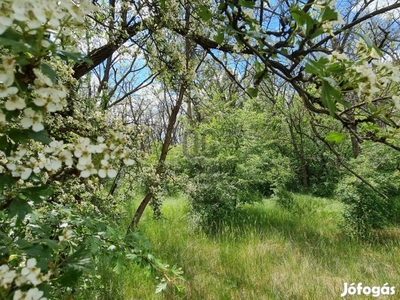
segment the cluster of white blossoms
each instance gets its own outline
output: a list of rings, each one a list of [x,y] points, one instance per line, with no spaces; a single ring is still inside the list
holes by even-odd
[[[33,71],[36,77],[34,81],[33,97],[28,99],[24,96],[20,95],[20,91],[17,87],[13,86],[15,78],[14,72],[15,62],[13,58],[9,57],[3,57],[0,67],[0,98],[5,98],[4,109],[10,111],[23,111],[23,116],[20,121],[21,126],[24,128],[32,128],[33,131],[37,132],[43,130],[44,112],[54,112],[63,110],[67,103],[65,99],[67,95],[67,89],[61,84],[54,84],[50,78],[42,73],[39,69],[35,68]],[[5,115],[3,111],[0,111],[0,125],[5,123]],[[31,102],[27,108],[27,101]]]
[[[335,51],[328,57],[331,63],[342,62],[346,67],[346,71],[344,74],[340,74],[339,80],[344,80],[348,83],[353,85],[355,91],[360,98],[364,96],[367,101],[371,101],[378,95],[387,88],[390,83],[400,83],[400,68],[388,60],[384,60],[374,47],[368,47],[364,40],[358,40],[356,51],[359,61],[354,63],[350,60],[346,54]],[[392,98],[396,107],[400,108],[400,106],[398,102],[399,96],[395,94]]]
[[[371,100],[378,94],[385,90],[390,83],[400,83],[400,68],[389,61],[382,60],[381,56],[376,52],[375,48],[365,50],[367,47],[364,42],[359,42],[359,48],[363,49],[359,52],[365,51],[364,57],[361,58],[363,62],[354,66],[349,74],[349,80],[352,80],[358,84],[356,89],[358,96],[365,95],[367,100]],[[369,65],[367,62],[368,60],[372,62]]]
[[[19,186],[32,186],[33,174],[45,181],[53,174],[65,168],[75,168],[83,178],[95,175],[100,178],[117,176],[117,172],[113,166],[123,161],[127,165],[132,165],[134,153],[126,148],[130,138],[127,134],[106,132],[107,139],[101,137],[96,140],[78,136],[77,131],[65,134],[72,142],[59,141],[52,138],[50,143],[46,144],[52,133],[41,132],[47,127],[57,131],[52,113],[62,111],[67,105],[68,90],[61,82],[73,82],[70,72],[62,73],[62,80],[57,78],[61,74],[59,66],[66,62],[62,56],[58,57],[56,51],[60,37],[77,23],[83,22],[84,16],[95,8],[88,0],[38,0],[34,1],[20,0],[2,0],[0,4],[0,36],[6,41],[4,55],[0,56],[0,136],[1,140],[0,151],[1,164],[0,173],[7,173],[19,179],[11,190],[17,194]],[[40,269],[35,258],[31,258],[17,266],[13,267],[7,263],[0,265],[0,294],[13,297],[14,300],[45,300],[43,291],[39,290],[42,284],[51,281],[51,273]],[[64,228],[58,239],[59,244],[64,243],[74,236],[73,230]],[[48,58],[50,53],[56,54],[50,61]]]
[[[26,22],[28,28],[33,29],[39,28],[46,24],[49,28],[56,29],[60,26],[61,21],[71,15],[77,23],[82,23],[84,19],[84,15],[94,9],[94,7],[89,1],[82,1],[60,0],[61,1],[43,0],[30,1],[22,0],[4,0],[0,5],[0,34],[2,34],[13,24],[14,20],[21,22]]]
[[[113,138],[109,140],[106,145],[105,140],[102,136],[97,138],[98,143],[94,144],[87,138],[79,138],[75,144],[73,154],[78,160],[77,169],[81,171],[80,176],[85,178],[91,175],[97,175],[102,178],[108,177],[112,178],[117,175],[117,171],[112,166],[110,160],[117,158],[122,159],[126,165],[132,165],[135,161],[129,158],[129,152],[125,149],[124,145],[126,142],[126,136],[121,133],[114,133]],[[102,154],[99,165],[96,169],[92,159],[95,154]]]
[[[37,288],[37,286],[44,282],[48,282],[50,279],[51,273],[50,271],[45,274],[41,273],[41,269],[36,266],[37,262],[35,258],[31,258],[26,261],[26,265],[18,272],[14,269],[10,269],[8,265],[4,264],[0,266],[0,287],[8,289],[13,285],[20,287],[28,284],[33,287],[26,291],[17,290],[14,294],[13,300],[43,300],[47,299],[42,297],[44,293]]]
[[[87,138],[79,138],[73,143],[65,144],[60,141],[54,141],[43,148],[43,152],[28,151],[24,145],[20,145],[8,156],[6,167],[11,173],[13,177],[18,177],[23,180],[27,180],[33,173],[38,174],[42,172],[56,172],[64,166],[75,166],[80,172],[80,176],[85,178],[91,175],[97,175],[102,178],[116,176],[117,172],[112,166],[111,160],[122,159],[126,165],[131,165],[135,162],[130,158],[129,152],[125,147],[127,136],[115,134],[107,143],[102,137],[96,143]],[[51,72],[44,73],[42,68],[33,68],[33,77],[29,92],[19,89],[18,84],[15,80],[15,73],[18,66],[17,61],[11,56],[5,56],[0,59],[0,127],[8,127],[6,116],[6,111],[12,111],[19,115],[18,121],[21,128],[39,132],[45,129],[46,113],[61,111],[66,107],[68,91],[61,83],[50,77]],[[27,26],[24,30],[42,27],[48,30],[60,30],[61,20],[73,17],[74,22],[83,22],[83,15],[93,9],[93,5],[86,1],[76,1],[64,0],[60,1],[40,0],[33,2],[22,0],[7,0],[0,4],[0,24],[4,25],[0,30],[0,36],[9,27],[13,26],[14,20],[18,21],[18,26]],[[49,42],[45,40],[41,43],[42,48],[46,46]],[[52,67],[45,64],[44,70]],[[36,34],[36,30],[32,30],[32,34]]]
[[[65,98],[67,94],[66,89],[60,84],[54,84],[52,80],[41,72],[38,68],[34,68],[33,72],[36,77],[34,81],[34,95],[32,99],[18,89],[15,83],[15,76],[16,60],[11,56],[2,56],[0,66],[0,99],[5,99],[4,108],[7,111],[23,111],[23,116],[20,120],[20,125],[24,128],[30,128],[34,131],[38,132],[44,129],[43,123],[44,115],[44,111],[53,112],[62,110],[66,104]],[[73,15],[78,22],[83,22],[84,7],[90,8],[90,4],[81,3],[79,8],[71,0],[57,1],[41,0],[33,2],[21,0],[4,0],[0,5],[0,35],[4,33],[8,28],[13,26],[14,21],[18,21],[18,28],[15,24],[15,28],[29,32],[29,29],[44,27],[48,29],[58,29],[61,20],[67,17],[68,14]],[[0,126],[5,126],[6,121],[5,112],[0,108]],[[51,44],[46,40],[42,40],[40,46],[47,46]],[[31,32],[36,35],[36,30]]]
[[[4,106],[4,110],[13,111],[18,110],[23,111],[23,117],[20,124],[24,128],[32,128],[33,131],[40,131],[44,128],[42,124],[44,118],[43,113],[60,111],[65,107],[66,103],[65,98],[67,94],[65,87],[60,84],[56,83],[50,78],[42,73],[40,69],[34,67],[33,72],[36,78],[34,81],[34,94],[32,99],[19,95],[19,90],[14,84],[16,62],[12,56],[3,56],[1,59],[0,70],[0,98],[6,99]],[[84,19],[84,15],[94,10],[95,6],[88,1],[80,1],[62,0],[58,1],[46,0],[29,1],[23,0],[5,0],[0,3],[0,36],[9,28],[13,27],[19,31],[23,31],[27,34],[35,35],[38,28],[42,28],[46,31],[55,33],[60,30],[60,26],[63,21],[72,19],[77,23],[82,23]],[[40,47],[48,47],[52,44],[45,38],[38,41]],[[0,126],[5,124],[5,113],[0,109]],[[27,107],[32,105],[32,101],[35,107]],[[26,45],[31,47],[35,45]],[[14,24],[16,20],[18,23]]]
[[[88,138],[81,137],[77,139],[75,143],[65,143],[61,141],[53,141],[48,145],[44,147],[43,152],[33,155],[27,150],[25,145],[21,145],[17,151],[13,151],[7,158],[8,162],[6,165],[7,169],[11,171],[13,177],[19,177],[23,180],[27,180],[33,173],[38,174],[42,172],[55,172],[61,169],[63,165],[68,167],[74,165],[80,172],[81,177],[86,178],[92,175],[97,175],[102,178],[108,177],[112,178],[116,176],[117,172],[112,166],[111,160],[119,159],[123,161],[125,165],[132,165],[136,162],[130,158],[130,153],[125,146],[127,137],[121,133],[114,133],[112,137],[107,141],[102,137],[98,137],[96,144]]]

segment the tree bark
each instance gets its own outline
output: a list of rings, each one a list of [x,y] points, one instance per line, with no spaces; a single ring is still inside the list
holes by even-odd
[[[167,156],[170,144],[172,139],[172,135],[180,108],[182,104],[187,84],[183,83],[180,88],[179,94],[176,103],[173,108],[170,116],[168,121],[168,125],[165,138],[162,147],[161,152],[156,170],[156,175],[161,175],[164,171],[164,166]],[[145,209],[153,197],[153,194],[150,190],[146,195],[142,201],[137,209],[128,229],[127,234],[135,230],[140,220]],[[157,188],[159,184],[154,184],[152,188]]]
[[[308,188],[309,186],[309,178],[307,170],[307,163],[305,159],[303,149],[300,150],[295,135],[293,131],[293,126],[295,126],[293,119],[290,117],[290,122],[288,121],[287,123],[288,125],[291,138],[292,141],[291,141],[295,154],[299,160],[300,162],[302,184],[304,188]]]
[[[85,60],[75,64],[73,68],[74,72],[73,76],[75,79],[79,79],[88,73],[99,65],[112,55],[116,51],[127,41],[144,29],[141,27],[142,23],[137,23],[125,29],[124,33],[118,36],[112,41],[104,45],[89,52]],[[123,29],[120,31],[124,31],[124,27]]]
[[[177,100],[172,110],[168,120],[168,124],[165,139],[164,139],[156,171],[156,176],[161,175],[164,171],[164,166],[167,156],[172,139],[173,133],[175,126],[178,114],[183,103],[184,95],[188,85],[187,77],[183,76],[181,83]],[[127,233],[134,231],[137,227],[138,224],[145,209],[153,197],[153,194],[150,190],[146,195],[140,204],[128,228]],[[188,72],[192,53],[192,48],[191,41],[186,37],[185,44],[186,72]],[[189,1],[185,1],[185,29],[189,31],[190,25],[190,5]],[[157,188],[159,183],[153,184],[153,188]]]

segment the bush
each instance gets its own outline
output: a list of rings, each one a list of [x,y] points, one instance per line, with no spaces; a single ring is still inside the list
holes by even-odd
[[[294,175],[289,164],[289,160],[272,150],[265,150],[257,155],[252,153],[248,153],[239,158],[232,156],[219,156],[214,158],[200,157],[188,159],[187,164],[188,175],[191,177],[191,184],[188,193],[191,203],[192,212],[198,222],[204,227],[214,227],[222,221],[227,220],[235,214],[237,206],[244,203],[253,203],[261,200],[263,196],[274,195],[282,206],[289,208],[293,201],[290,193],[287,192],[287,184]]]
[[[368,238],[373,229],[380,229],[388,224],[391,206],[390,201],[379,195],[366,185],[354,176],[347,176],[339,185],[336,191],[337,195],[340,195],[341,200],[347,205],[343,213],[345,224],[344,222],[343,227],[348,235],[357,237]],[[374,187],[379,189],[379,186],[375,184]]]
[[[261,195],[258,193],[251,190],[248,184],[224,173],[217,173],[213,174],[202,174],[196,177],[192,182],[193,183],[188,193],[191,201],[191,210],[193,215],[201,227],[210,229],[216,227],[222,222],[227,220],[234,215],[236,208],[239,203],[249,203],[261,200]]]
[[[378,191],[386,196],[387,198],[381,196],[353,175],[344,176],[338,185],[336,191],[336,195],[347,205],[343,213],[344,219],[344,229],[349,235],[364,238],[369,238],[373,229],[381,229],[387,225],[398,222],[398,216],[400,212],[400,202],[397,196],[400,191],[400,173],[397,169],[398,154],[390,149],[380,147],[376,145],[373,149],[367,146],[365,150],[366,155],[360,156],[352,161],[351,164],[355,172],[361,176]]]

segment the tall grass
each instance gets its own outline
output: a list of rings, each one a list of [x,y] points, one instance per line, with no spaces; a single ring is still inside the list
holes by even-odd
[[[235,218],[228,223],[222,224],[217,231],[208,234],[194,226],[188,217],[188,206],[186,200],[182,198],[167,199],[163,207],[164,219],[155,222],[147,212],[139,228],[153,244],[153,253],[164,261],[181,266],[185,272],[185,299],[339,299],[342,292],[344,282],[362,282],[364,286],[382,285],[386,283],[396,286],[400,296],[400,241],[400,229],[393,228],[380,236],[379,240],[369,243],[352,240],[341,234],[340,226],[342,205],[337,201],[296,195],[293,209],[288,211],[275,204],[272,200],[265,200],[261,203],[240,207]],[[106,269],[108,281],[105,285],[114,286],[118,292],[109,291],[115,298],[105,298],[106,293],[98,299],[180,299],[171,292],[155,295],[154,280],[148,276],[141,276],[141,270],[133,265],[127,272],[117,275]],[[363,299],[354,295],[348,299]],[[395,296],[390,299],[399,299]]]

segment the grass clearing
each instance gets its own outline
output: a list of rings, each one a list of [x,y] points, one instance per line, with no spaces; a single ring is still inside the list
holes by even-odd
[[[153,220],[150,212],[146,212],[139,229],[151,240],[154,255],[165,261],[182,267],[185,273],[185,299],[340,299],[344,282],[362,282],[364,286],[382,285],[386,283],[400,290],[400,241],[400,229],[392,228],[380,234],[379,239],[372,244],[349,239],[341,233],[339,226],[341,215],[342,204],[336,201],[295,194],[295,205],[291,212],[279,207],[274,201],[267,199],[260,203],[242,206],[237,215],[229,224],[225,224],[216,231],[210,234],[195,228],[188,221],[188,202],[183,198],[170,198],[165,201],[163,208],[163,219],[159,221]],[[155,281],[150,277],[140,275],[139,267],[133,266],[128,271],[118,275],[108,272],[106,285],[113,286],[116,291],[110,291],[114,299],[180,299],[171,292],[155,296]],[[365,299],[360,296],[352,296],[347,299]],[[399,299],[395,297],[385,296],[385,299]],[[109,299],[104,296],[90,299]]]

